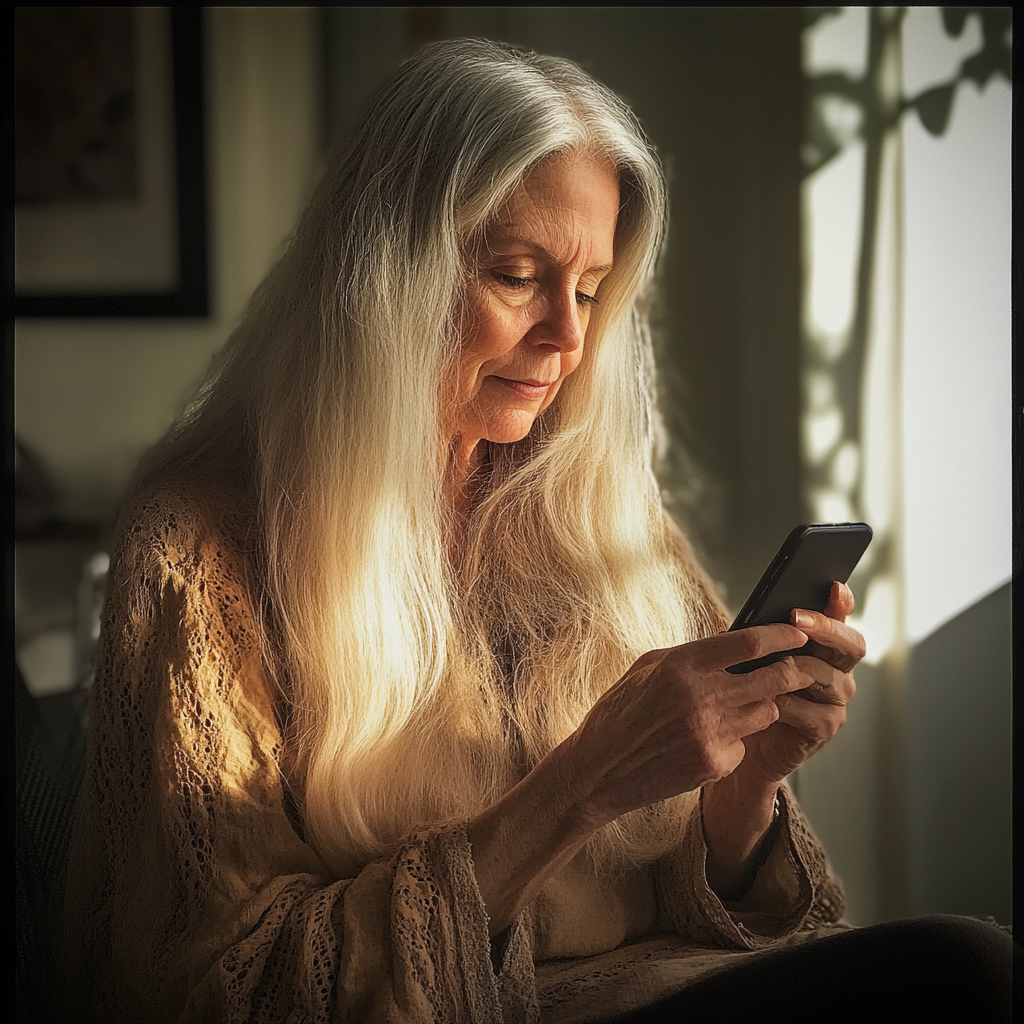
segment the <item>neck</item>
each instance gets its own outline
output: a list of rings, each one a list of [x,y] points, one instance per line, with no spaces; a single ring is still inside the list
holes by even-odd
[[[480,438],[465,438],[460,435],[452,439],[445,485],[445,494],[451,508],[463,519],[471,510],[484,473],[487,457],[487,441]]]
[[[453,514],[450,521],[449,554],[455,566],[461,563],[463,551],[465,523],[475,505],[480,486],[486,478],[487,464],[487,442],[481,438],[468,443],[460,435],[452,439],[444,490],[445,499]]]

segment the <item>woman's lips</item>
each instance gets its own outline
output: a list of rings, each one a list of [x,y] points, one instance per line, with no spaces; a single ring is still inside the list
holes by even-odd
[[[526,380],[515,380],[494,376],[496,380],[523,398],[529,400],[543,400],[555,381],[543,382],[530,379]]]

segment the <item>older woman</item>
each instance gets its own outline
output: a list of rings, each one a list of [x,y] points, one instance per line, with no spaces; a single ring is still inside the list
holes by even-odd
[[[68,893],[74,967],[89,1015],[106,1021],[235,1020],[589,1020],[648,1004],[751,952],[836,930],[843,898],[782,780],[841,727],[863,641],[844,621],[853,597],[837,584],[826,615],[796,611],[792,623],[723,634],[725,615],[662,504],[652,472],[652,370],[642,308],[666,222],[664,186],[655,155],[626,107],[570,64],[478,41],[429,47],[391,78],[336,155],[285,256],[261,287],[192,407],[146,461],[120,527],[91,714],[91,764]],[[819,653],[733,676],[727,667],[810,639]]]

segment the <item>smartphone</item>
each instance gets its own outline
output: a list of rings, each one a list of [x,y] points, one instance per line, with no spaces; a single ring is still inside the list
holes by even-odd
[[[792,530],[731,625],[729,631],[771,623],[789,623],[791,610],[799,608],[823,612],[827,606],[833,582],[846,583],[871,540],[872,528],[863,523],[801,525]],[[783,659],[798,652],[797,648],[734,665],[727,670],[734,674],[742,674]]]

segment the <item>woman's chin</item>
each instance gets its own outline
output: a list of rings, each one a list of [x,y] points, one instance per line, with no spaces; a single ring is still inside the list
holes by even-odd
[[[492,443],[503,444],[512,443],[524,439],[529,433],[537,417],[537,413],[523,410],[509,410],[488,418],[486,431],[484,435],[485,439]]]

